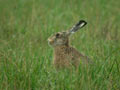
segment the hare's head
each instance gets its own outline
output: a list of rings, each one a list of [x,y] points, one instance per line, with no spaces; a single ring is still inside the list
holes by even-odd
[[[67,45],[68,43],[68,36],[67,32],[59,32],[50,37],[48,39],[49,44],[54,47],[56,46],[63,45]]]
[[[88,23],[83,20],[80,20],[79,22],[72,27],[73,28],[65,32],[59,32],[55,34],[48,38],[48,41],[50,45],[54,47],[57,46],[64,45],[68,46],[69,42],[69,36],[74,33],[80,28],[81,28],[87,24]]]

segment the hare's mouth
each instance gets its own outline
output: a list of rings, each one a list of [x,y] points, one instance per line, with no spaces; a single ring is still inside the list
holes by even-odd
[[[53,40],[48,39],[48,44],[51,45],[54,43]]]
[[[52,42],[47,42],[51,45],[54,43]]]

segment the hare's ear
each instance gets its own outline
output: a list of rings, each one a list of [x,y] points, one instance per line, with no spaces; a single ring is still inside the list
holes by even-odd
[[[79,31],[77,30],[83,27],[87,24],[87,22],[83,20],[81,20],[76,24],[68,31],[69,35],[76,32],[77,31]]]

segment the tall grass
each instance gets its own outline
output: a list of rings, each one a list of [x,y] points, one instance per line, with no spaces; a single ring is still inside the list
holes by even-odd
[[[120,6],[119,7],[120,0],[111,0],[107,1],[103,0],[90,0],[92,1],[87,0],[81,1],[83,0],[35,0],[18,0],[20,1],[12,0],[1,0],[0,3],[0,89],[3,90],[119,90],[120,88],[120,45],[120,32],[119,28],[120,20],[120,12],[119,14]],[[75,23],[82,18],[88,22],[88,25],[83,29],[77,33],[73,35],[70,39],[71,41],[71,45],[75,46],[79,51],[90,57],[94,61],[94,65],[92,65],[87,68],[82,68],[80,65],[78,73],[77,71],[70,72],[66,70],[56,71],[52,64],[52,57],[53,50],[49,46],[47,42],[47,38],[52,34],[56,32],[68,29]]]

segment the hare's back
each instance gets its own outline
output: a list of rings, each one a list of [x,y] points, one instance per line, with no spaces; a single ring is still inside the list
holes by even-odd
[[[85,63],[88,63],[92,61],[88,58],[88,57],[81,53],[79,51],[72,47],[70,47],[70,52],[69,56],[71,57],[72,55],[72,60],[75,60],[78,64],[78,59],[80,62],[80,60]]]

